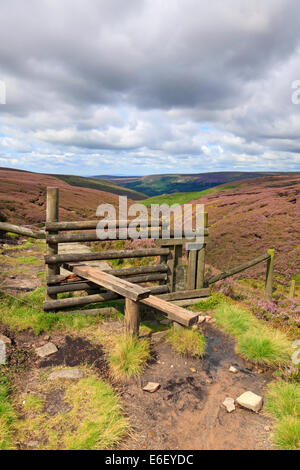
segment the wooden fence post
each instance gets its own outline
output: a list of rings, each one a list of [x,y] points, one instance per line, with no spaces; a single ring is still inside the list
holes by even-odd
[[[291,299],[295,297],[295,288],[296,282],[295,280],[291,280],[291,282],[289,294],[289,298],[291,298]]]
[[[206,244],[204,241],[204,245],[202,249],[197,252],[197,272],[196,277],[197,275],[196,284],[196,289],[204,287],[205,269],[205,260],[206,248]],[[204,214],[204,228],[208,228],[208,214],[206,211]]]
[[[46,213],[46,222],[57,222],[59,218],[59,189],[56,187],[47,187]],[[55,264],[51,265],[47,264],[46,267],[46,277],[59,274],[60,269],[59,265]],[[58,255],[58,243],[53,243],[45,242],[47,243],[46,247],[46,251],[47,255]],[[45,300],[57,299],[57,294],[47,294],[46,292]],[[51,232],[51,234],[58,233],[56,232]]]
[[[267,261],[266,281],[265,284],[265,295],[267,299],[267,300],[272,301],[273,281],[274,262],[274,258],[275,250],[273,249],[266,250],[270,256],[270,257]]]
[[[138,338],[139,334],[140,315],[139,312],[139,302],[134,301],[128,298],[125,298],[125,316],[126,334],[132,336],[133,336]]]

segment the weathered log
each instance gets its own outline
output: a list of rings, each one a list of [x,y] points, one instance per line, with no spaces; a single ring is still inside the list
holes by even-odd
[[[104,260],[117,259],[130,258],[149,257],[169,254],[169,248],[151,248],[149,249],[127,250],[110,250],[101,252],[87,253],[70,253],[62,254],[51,256],[45,256],[45,260],[46,264],[54,264],[58,263],[61,264],[67,262],[76,262],[98,260]]]
[[[107,315],[111,315],[119,312],[118,311],[117,309],[113,307],[101,307],[103,308],[81,310],[69,311],[55,312],[59,315],[81,315],[88,316]]]
[[[270,255],[271,254],[267,253],[246,263],[244,263],[236,267],[217,275],[213,276],[209,278],[205,281],[205,285],[209,285],[217,282],[221,280],[226,278],[243,271],[260,263],[269,259],[270,259]]]
[[[94,290],[94,294],[95,293],[99,292],[100,287],[96,284],[90,281],[85,281],[81,281],[69,282],[62,284],[54,286],[47,286],[47,294],[51,294],[67,292]],[[130,282],[135,283],[143,283],[147,282],[156,281],[167,280],[167,273],[151,273],[149,274],[140,275],[134,276],[127,276],[121,278]]]
[[[0,231],[7,232],[15,233],[21,235],[37,239],[45,239],[46,237],[46,232],[41,230],[40,231],[32,230],[26,227],[19,226],[12,224],[4,222],[0,222]]]
[[[55,187],[47,187],[46,213],[46,222],[54,222],[58,221],[59,213],[59,189]],[[51,243],[46,240],[47,245],[46,250],[47,256],[56,256],[58,253],[58,245],[55,243]],[[59,275],[60,268],[58,264],[55,264],[46,266],[46,277],[54,275]],[[45,300],[49,300],[58,298],[56,294],[49,294],[46,292]],[[47,239],[48,233],[46,237]]]
[[[200,298],[183,299],[181,300],[172,301],[172,304],[177,305],[182,307],[186,307],[192,305],[194,305],[200,302],[201,301],[206,300],[209,298],[207,297],[202,297]]]
[[[70,221],[52,222],[46,223],[46,231],[60,231],[83,230],[92,230],[97,228],[98,223],[103,221],[100,219],[96,220],[82,221]],[[116,228],[126,228],[133,220],[116,220],[114,221],[110,221],[110,224],[115,225]],[[146,223],[151,224],[151,219],[141,221],[141,225]],[[159,227],[162,225],[162,220],[157,221]]]
[[[273,278],[274,264],[274,260],[275,250],[269,248],[268,253],[269,257],[267,263],[266,277],[265,288],[265,293],[267,300],[272,301],[273,287]]]
[[[123,300],[119,295],[112,292],[105,293],[85,296],[76,297],[54,300],[46,301],[42,304],[45,311],[52,311],[79,306],[86,305],[94,303],[103,302],[114,300]],[[156,295],[168,292],[168,287],[165,285],[161,286],[157,286],[149,287],[151,294]]]

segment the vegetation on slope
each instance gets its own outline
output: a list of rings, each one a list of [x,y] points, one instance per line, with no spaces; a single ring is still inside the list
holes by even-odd
[[[133,200],[141,200],[146,198],[147,196],[132,189],[119,186],[109,181],[86,177],[82,177],[73,175],[52,175],[57,178],[62,180],[72,186],[90,188],[115,194],[117,195],[126,196]]]
[[[185,328],[171,328],[166,337],[166,341],[171,344],[175,351],[182,355],[187,355],[193,357],[201,357],[204,355],[206,342],[204,336],[199,331],[191,329]]]

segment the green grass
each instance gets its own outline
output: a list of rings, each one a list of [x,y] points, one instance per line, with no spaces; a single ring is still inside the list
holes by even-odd
[[[170,205],[177,204],[184,204],[189,202],[200,198],[208,194],[209,194],[227,189],[234,188],[241,186],[237,184],[235,185],[229,185],[211,188],[200,191],[186,192],[180,192],[172,194],[164,194],[156,196],[150,197],[140,202],[148,207],[152,204],[166,204]]]
[[[9,326],[12,330],[19,331],[25,330],[30,327],[37,335],[43,332],[50,331],[53,329],[70,328],[74,328],[79,330],[97,323],[99,320],[95,317],[83,316],[79,314],[73,315],[71,314],[62,316],[57,313],[44,313],[42,305],[45,295],[45,291],[44,287],[40,287],[32,292],[20,297],[18,300],[2,295],[0,298],[0,321]]]
[[[206,344],[204,336],[196,330],[184,328],[177,329],[173,327],[167,334],[166,339],[179,354],[184,355],[195,357],[202,357],[205,352],[205,348]]]
[[[14,409],[9,399],[9,387],[6,379],[0,374],[0,450],[8,450],[14,448],[13,439],[13,426],[16,419],[16,414]]]
[[[17,423],[17,440],[21,445],[29,440],[37,440],[38,444],[37,448],[41,450],[101,450],[114,448],[129,430],[129,422],[123,415],[118,395],[113,391],[112,387],[93,374],[74,383],[59,381],[59,388],[64,391],[64,401],[69,405],[70,411],[49,415],[39,394],[35,395],[31,402],[31,406],[27,407],[25,419]],[[46,383],[38,393],[47,393],[47,388],[52,387],[48,391],[57,389],[57,383]]]
[[[150,356],[150,347],[148,339],[143,338],[137,339],[125,336],[121,336],[115,344],[114,348],[109,352],[108,361],[112,372],[115,377],[119,379],[127,379],[131,377],[140,375],[145,366],[146,363]]]
[[[300,388],[299,384],[286,382],[282,380],[279,380],[268,385],[267,399],[265,408],[267,412],[277,420],[272,437],[274,444],[279,448],[283,450],[300,450]]]
[[[220,327],[228,333],[236,338],[237,342],[236,348],[237,352],[247,359],[258,364],[264,364],[273,367],[288,363],[292,353],[291,344],[285,334],[277,330],[268,327],[252,315],[249,311],[238,306],[228,303],[223,303],[216,308],[214,315],[216,322],[216,326]]]

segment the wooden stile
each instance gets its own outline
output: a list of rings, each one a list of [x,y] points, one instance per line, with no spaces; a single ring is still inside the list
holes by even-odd
[[[46,219],[47,222],[57,222],[59,215],[59,192],[58,188],[54,187],[47,187],[47,196]],[[51,243],[47,242],[47,256],[57,256],[58,251],[58,247],[57,243]],[[58,265],[54,263],[52,266],[46,266],[46,276],[58,275],[60,269]],[[46,299],[54,299],[58,298],[56,294],[46,294]]]

